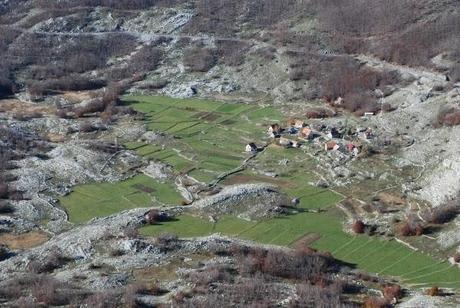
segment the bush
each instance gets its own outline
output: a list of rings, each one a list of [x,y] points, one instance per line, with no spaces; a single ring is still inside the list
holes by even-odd
[[[152,90],[161,89],[167,86],[169,82],[166,80],[160,80],[162,79],[158,80],[146,82],[140,85],[139,86],[140,89]]]
[[[70,118],[67,110],[65,109],[57,109],[55,113],[56,116],[63,119],[66,119]]]
[[[0,261],[2,261],[6,259],[10,256],[10,252],[7,246],[6,246],[2,244],[0,244]]]
[[[56,269],[61,267],[71,260],[64,256],[63,256],[60,250],[55,247],[44,259],[40,260],[35,260],[28,263],[28,269],[33,273],[39,274],[49,272],[51,272]]]
[[[449,73],[451,81],[456,82],[460,82],[460,63],[457,63],[450,71],[450,73]]]
[[[27,80],[26,83],[28,91],[31,96],[38,97],[49,94],[52,94],[57,91],[75,91],[92,90],[99,89],[105,86],[106,82],[100,79],[93,79],[76,75],[71,75],[69,76],[63,77],[56,79],[49,79],[42,81]]]
[[[383,298],[373,297],[369,297],[367,298],[366,298],[363,304],[363,307],[366,308],[388,308],[393,307],[387,302],[389,301]]]
[[[119,307],[120,305],[118,298],[114,293],[109,291],[105,291],[105,292],[94,293],[86,299],[84,303],[87,307],[102,308]]]
[[[306,114],[306,117],[312,119],[320,119],[332,117],[336,115],[337,114],[333,111],[329,109],[325,108],[315,108],[308,110]]]
[[[131,57],[129,66],[133,73],[146,72],[156,69],[161,60],[163,56],[161,49],[148,45],[143,47],[138,51]]]
[[[426,291],[426,294],[430,296],[440,296],[442,295],[442,291],[436,286],[434,286],[432,287]]]
[[[14,93],[16,89],[15,83],[7,77],[0,75],[0,98],[9,96],[13,94],[15,94]]]
[[[79,131],[85,133],[89,133],[95,131],[96,129],[92,124],[91,122],[87,121],[83,122],[80,125]]]
[[[415,223],[408,220],[400,225],[399,228],[399,234],[402,236],[418,236],[423,235],[425,231],[425,227],[419,223]]]
[[[216,42],[217,50],[216,54],[219,60],[219,62],[224,64],[228,66],[238,66],[243,64],[245,60],[245,56],[247,51],[250,47],[248,43],[238,41],[230,40],[217,40]]]
[[[15,210],[15,209],[12,205],[7,202],[3,201],[0,201],[0,214],[10,214],[14,212]]]
[[[427,213],[424,213],[425,219],[429,222],[435,224],[442,224],[447,223],[453,220],[458,215],[460,210],[460,206],[456,204],[447,204],[449,205],[440,206],[436,208],[435,208]]]
[[[9,195],[9,188],[8,184],[0,180],[0,199],[8,199]]]
[[[357,234],[363,234],[365,230],[365,223],[360,220],[358,220],[353,223],[352,228],[353,232]]]
[[[273,250],[253,249],[247,254],[243,253],[238,259],[239,271],[243,274],[253,274],[258,272],[264,274],[268,274],[276,277],[292,279],[311,280],[319,275],[328,271],[334,266],[333,258],[317,253],[312,253],[307,251],[285,252],[287,251]]]
[[[460,109],[458,109],[454,107],[444,107],[439,110],[434,124],[435,127],[440,126],[453,126],[460,125]]]
[[[166,221],[168,217],[167,216],[165,213],[163,213],[156,209],[150,209],[145,216],[146,222],[151,225],[161,222],[162,222]]]
[[[185,50],[184,55],[184,65],[188,67],[192,72],[206,72],[210,70],[216,63],[217,58],[213,49],[207,48],[194,47],[189,49]]]
[[[385,298],[391,301],[394,299],[398,300],[398,299],[402,298],[403,294],[403,292],[402,288],[398,285],[388,285],[384,287],[383,292]]]
[[[458,252],[454,254],[453,259],[456,263],[460,263],[460,253]]]
[[[63,289],[63,284],[56,280],[52,278],[48,277],[44,277],[36,282],[31,291],[32,295],[36,298],[37,302],[47,305],[57,306],[61,306],[69,304],[70,300],[70,294]]]

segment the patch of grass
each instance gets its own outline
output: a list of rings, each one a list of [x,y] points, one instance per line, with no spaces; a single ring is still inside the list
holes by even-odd
[[[141,207],[149,207],[155,199],[165,204],[176,205],[180,203],[182,199],[180,195],[171,184],[166,184],[158,182],[144,175],[139,175],[122,182],[112,183],[96,183],[83,185],[75,187],[73,192],[67,196],[61,198],[60,202],[67,212],[69,216],[69,220],[74,223],[84,223],[95,217],[105,217],[123,210]],[[152,192],[143,191],[140,187],[147,187],[144,189]]]
[[[343,198],[326,189],[311,186],[312,179],[310,171],[313,161],[301,150],[270,147],[252,162],[257,168],[276,171],[280,177],[266,181],[277,185],[290,196],[300,199],[299,210],[297,214],[254,222],[245,221],[233,216],[224,216],[216,223],[188,215],[182,215],[173,221],[141,228],[141,234],[148,236],[164,233],[174,233],[181,237],[194,237],[220,233],[263,243],[290,246],[307,234],[318,234],[319,238],[310,244],[313,248],[332,252],[335,257],[368,271],[401,278],[404,282],[421,286],[435,284],[444,287],[460,287],[460,271],[446,263],[442,263],[420,252],[415,252],[398,242],[360,235],[351,235],[343,231],[342,217],[331,207]],[[125,98],[125,102],[146,115],[146,123],[150,129],[166,131],[181,139],[174,143],[174,150],[170,148],[163,150],[158,147],[130,141],[126,146],[146,158],[164,161],[179,171],[191,169],[189,175],[208,184],[221,173],[235,168],[247,157],[243,152],[245,143],[252,141],[260,142],[266,137],[265,125],[284,120],[283,114],[274,107],[259,108],[242,104],[226,104],[203,100],[182,100],[163,97],[131,96]],[[162,184],[141,175],[124,182],[112,184],[93,184],[76,187],[75,192],[61,200],[73,222],[84,222],[94,217],[106,216],[125,209],[142,206],[149,206],[153,198],[168,204],[177,204],[182,200],[171,184]],[[236,183],[259,181],[260,177],[247,170],[240,175]],[[290,162],[285,166],[278,163],[285,158]],[[193,162],[181,157],[179,153],[193,158]],[[309,212],[313,209],[321,209],[321,212]]]
[[[279,110],[274,107],[264,107],[251,112],[248,115],[248,119],[252,121],[262,120],[271,121],[280,121],[284,120],[284,116],[283,115]]]
[[[310,233],[318,233],[322,236],[310,245],[311,247],[332,252],[335,257],[365,270],[389,276],[399,277],[406,283],[423,286],[435,284],[444,287],[460,287],[460,271],[446,263],[439,263],[439,261],[419,252],[415,252],[403,245],[392,240],[383,240],[363,235],[354,236],[343,232],[339,219],[329,212],[327,213],[301,213],[294,215],[257,222],[250,222],[229,216],[224,217],[214,224],[199,218],[188,216],[180,216],[178,221],[168,223],[158,226],[149,226],[141,229],[141,233],[145,235],[156,235],[166,232],[171,232],[183,237],[205,236],[214,233],[221,233],[225,235],[234,236],[263,243],[287,246],[291,246],[304,235]]]
[[[182,215],[177,217],[177,221],[164,223],[160,225],[154,225],[146,226],[140,229],[140,234],[145,235],[158,235],[164,233],[172,233],[177,235],[180,237],[192,237],[205,236],[211,234],[214,227],[213,223],[190,215]]]

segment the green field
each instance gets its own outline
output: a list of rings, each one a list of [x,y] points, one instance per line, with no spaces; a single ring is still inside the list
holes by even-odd
[[[112,183],[96,183],[78,186],[75,187],[72,193],[60,199],[60,203],[65,209],[69,216],[69,220],[74,223],[81,223],[86,222],[93,218],[107,216],[128,209],[151,206],[155,201],[169,205],[176,205],[180,203],[182,199],[179,193],[175,190],[173,185],[161,183],[143,175],[139,175],[122,182]]]
[[[273,107],[260,107],[243,104],[228,104],[204,100],[184,100],[161,97],[143,96],[126,96],[125,103],[146,115],[145,122],[150,130],[161,131],[179,138],[177,142],[163,150],[158,147],[136,143],[128,143],[128,147],[137,151],[138,154],[147,158],[162,160],[173,166],[178,171],[193,170],[190,174],[198,180],[208,183],[221,174],[238,167],[247,156],[244,152],[245,145],[249,142],[258,141],[265,137],[265,127],[271,122],[281,120],[284,116]]]
[[[416,252],[393,240],[386,240],[364,235],[356,236],[348,234],[342,231],[342,226],[339,218],[330,213],[325,213],[303,213],[281,218],[277,218],[259,222],[250,222],[229,216],[224,217],[215,223],[187,215],[180,216],[177,221],[156,225],[141,228],[141,234],[148,236],[158,235],[164,233],[174,233],[181,237],[189,237],[204,236],[216,233],[257,241],[261,243],[290,246],[305,235],[313,234],[319,234],[320,238],[312,243],[310,247],[331,252],[335,258],[344,261],[364,270],[386,276],[399,277],[404,283],[417,287],[427,287],[435,285],[445,287],[460,288],[460,270],[446,262],[441,262],[419,252]]]
[[[290,196],[300,200],[298,213],[279,218],[248,222],[232,216],[223,216],[215,223],[185,214],[170,222],[141,228],[141,233],[150,236],[166,233],[174,233],[182,237],[193,237],[219,233],[269,244],[291,246],[302,238],[312,238],[310,246],[322,250],[332,252],[335,257],[370,272],[397,277],[406,283],[415,286],[460,287],[460,270],[420,252],[416,252],[395,241],[365,236],[356,236],[343,232],[343,215],[338,213],[333,206],[343,198],[329,190],[316,187],[308,184],[314,180],[310,172],[315,162],[301,150],[270,147],[254,159],[255,167],[241,172],[226,179],[223,184],[248,183],[258,181],[274,183]],[[174,143],[165,147],[129,141],[125,146],[147,159],[164,161],[173,167],[176,172],[185,172],[204,183],[210,183],[219,175],[240,165],[247,155],[244,151],[245,144],[252,141],[259,142],[264,138],[266,125],[284,118],[274,107],[260,107],[241,104],[227,104],[203,100],[183,100],[161,97],[129,96],[124,99],[126,104],[145,114],[145,124],[152,130],[165,132],[176,137]],[[109,215],[125,209],[149,206],[156,200],[166,205],[180,203],[181,198],[172,185],[159,183],[145,176],[138,176],[124,182],[109,184],[91,184],[76,187],[73,193],[61,199],[61,203],[66,209],[72,222],[81,223],[93,218]],[[280,175],[275,179],[262,176],[256,172],[258,168],[275,171]],[[281,160],[289,161],[288,165],[280,165]]]

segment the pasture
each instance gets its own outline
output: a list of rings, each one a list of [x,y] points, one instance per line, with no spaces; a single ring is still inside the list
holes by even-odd
[[[298,212],[283,217],[252,221],[243,220],[233,216],[223,216],[215,223],[185,213],[173,221],[141,228],[140,233],[146,236],[154,236],[164,233],[173,233],[184,238],[202,236],[218,233],[264,243],[294,247],[301,242],[314,248],[330,252],[337,258],[369,272],[400,278],[405,283],[418,287],[437,285],[441,287],[460,287],[460,270],[425,254],[411,249],[391,238],[381,238],[350,234],[343,231],[343,213],[337,210],[334,205],[341,200],[341,196],[329,190],[311,185],[314,180],[310,172],[314,163],[313,159],[298,149],[285,149],[270,146],[256,157],[247,169],[225,179],[223,184],[266,182],[277,184],[288,196],[299,198]],[[174,137],[172,143],[164,147],[140,142],[130,142],[124,145],[149,160],[160,160],[172,166],[176,172],[184,172],[205,183],[210,183],[221,174],[239,166],[248,155],[243,151],[247,142],[266,143],[265,127],[269,124],[280,121],[285,117],[273,107],[263,107],[240,104],[226,104],[204,100],[183,100],[161,97],[129,96],[124,99],[126,104],[145,114],[145,123],[150,130],[163,132]],[[107,184],[93,184],[78,186],[72,194],[61,199],[61,203],[66,209],[72,222],[81,223],[93,218],[109,215],[129,208],[148,207],[155,200],[166,205],[180,203],[181,197],[171,184],[159,183],[145,176],[138,176],[123,182]],[[279,175],[275,178],[261,175],[258,170],[271,170]],[[285,166],[279,161],[286,161]]]
[[[93,183],[74,187],[73,192],[66,196],[60,198],[60,203],[64,208],[68,214],[69,220],[74,223],[83,223],[88,221],[93,218],[108,216],[124,210],[143,207],[150,207],[153,203],[169,205],[176,205],[180,203],[182,199],[180,195],[175,189],[173,185],[168,183],[161,183],[150,178],[144,175],[139,175],[124,181],[115,183]]]

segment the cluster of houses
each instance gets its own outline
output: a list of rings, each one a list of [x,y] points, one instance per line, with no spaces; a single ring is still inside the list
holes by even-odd
[[[287,148],[300,148],[305,142],[310,142],[323,147],[326,152],[339,152],[344,155],[349,156],[357,156],[360,152],[363,142],[371,140],[374,136],[371,128],[357,128],[352,130],[345,128],[339,128],[319,123],[309,125],[304,121],[300,119],[288,119],[285,129],[277,123],[272,124],[268,126],[267,131],[269,137],[273,139],[274,144]],[[246,147],[246,152],[257,152],[258,148],[255,143],[249,143]]]

